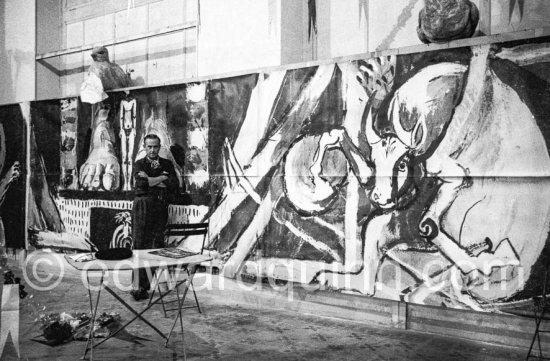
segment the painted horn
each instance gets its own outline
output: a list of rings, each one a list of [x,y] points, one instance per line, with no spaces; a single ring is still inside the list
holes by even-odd
[[[427,133],[425,121],[425,118],[421,118],[419,119],[418,119],[416,124],[412,132],[411,133],[411,144],[414,145],[414,148],[418,148],[422,145],[423,145],[427,137]],[[422,131],[420,140],[416,141],[416,136],[418,131]]]
[[[369,109],[365,126],[365,133],[368,143],[372,145],[373,144],[378,143],[381,139],[375,131],[373,127],[373,125],[372,106],[370,106]]]
[[[398,93],[396,93],[391,102],[389,115],[390,117],[390,121],[394,128],[395,133],[398,139],[406,145],[411,147],[411,132],[404,129],[401,123],[400,118],[400,105],[396,106],[396,103],[399,104]]]

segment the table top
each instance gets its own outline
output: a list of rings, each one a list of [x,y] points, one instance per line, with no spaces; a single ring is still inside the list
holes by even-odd
[[[186,266],[193,265],[212,260],[212,256],[199,254],[180,258],[173,258],[156,255],[149,253],[159,249],[149,249],[145,250],[133,250],[133,254],[130,258],[122,260],[103,260],[95,259],[82,261],[88,256],[93,255],[93,253],[82,253],[74,255],[65,255],[65,258],[70,265],[79,270],[86,271],[97,271],[132,270],[142,268],[163,267]]]

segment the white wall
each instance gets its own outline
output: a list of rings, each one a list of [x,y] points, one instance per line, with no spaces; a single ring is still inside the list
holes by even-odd
[[[35,72],[35,0],[4,0],[0,2],[0,29],[0,104],[12,103],[33,100],[34,96]]]
[[[91,63],[91,46],[106,45],[109,51],[110,60],[119,64],[122,68],[131,73],[132,86],[150,86],[159,85],[169,82],[181,82],[186,79],[198,76],[197,69],[197,28],[193,26],[198,18],[198,0],[134,0],[128,9],[128,2],[121,0],[39,0],[38,21],[39,27],[39,54],[66,49],[82,47],[88,49],[78,52],[52,57],[38,62],[37,75],[37,99],[44,99],[77,95],[87,70]],[[159,34],[174,28],[181,29],[161,35],[138,39],[146,35]],[[181,30],[184,25],[190,27]]]
[[[268,66],[279,65],[281,56],[281,11],[280,0],[200,0],[200,13],[201,19],[199,37],[199,75],[204,76]]]
[[[100,44],[149,33],[197,20],[200,11],[199,34],[196,28],[155,37],[118,44],[110,48],[111,57],[125,69],[132,70],[134,85],[150,86],[179,81],[199,76],[210,76],[315,60],[322,60],[420,44],[416,34],[418,13],[423,6],[424,0],[317,0],[317,34],[308,38],[308,9],[306,0],[134,0],[132,9],[127,10],[127,2],[120,0],[2,0],[0,7],[0,104],[29,100],[37,99],[54,98],[77,94],[85,71],[90,63],[90,51],[56,57],[36,63],[36,82],[35,77],[34,46],[39,54],[74,47]],[[550,26],[550,7],[545,0],[516,1],[510,11],[510,1],[492,0],[472,0],[480,8],[490,8],[490,15],[482,20],[490,26],[490,33],[495,34]]]
[[[368,1],[362,0],[329,0],[330,16],[330,54],[325,54],[331,57],[336,57],[368,52],[368,29],[365,11],[368,11]]]
[[[507,32],[544,27],[550,26],[550,2],[547,0],[528,0],[523,2],[519,1],[513,1],[491,0],[491,29],[493,34]],[[515,4],[510,12],[510,3]]]

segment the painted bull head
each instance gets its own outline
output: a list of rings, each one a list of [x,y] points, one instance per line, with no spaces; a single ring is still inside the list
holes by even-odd
[[[375,170],[375,185],[371,193],[371,200],[379,207],[386,210],[395,208],[399,199],[409,192],[421,174],[413,174],[423,169],[422,160],[427,158],[442,140],[448,124],[452,117],[455,106],[459,103],[462,94],[463,76],[466,70],[465,66],[453,63],[442,63],[424,68],[413,76],[390,96],[378,112],[379,123],[386,123],[389,131],[379,136],[374,129],[374,116],[370,108],[366,119],[364,132],[371,148],[370,158]]]
[[[373,121],[372,111],[369,111],[367,122],[367,138],[371,147],[371,160],[374,164],[375,172],[375,185],[371,194],[371,200],[378,206],[383,209],[391,209],[395,207],[398,199],[402,196],[410,189],[414,182],[414,156],[410,146],[401,141],[399,137],[393,134],[388,134],[383,136],[379,136],[372,127]],[[420,128],[420,124],[416,128]]]

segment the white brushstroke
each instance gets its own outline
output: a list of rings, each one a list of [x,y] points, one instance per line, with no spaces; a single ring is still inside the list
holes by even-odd
[[[91,251],[95,246],[90,241],[81,235],[76,234],[67,232],[63,232],[61,233],[44,230],[35,233],[31,231],[33,241],[37,246],[44,247],[62,248],[69,249]]]
[[[234,144],[234,152],[237,159],[244,165],[249,164],[256,149],[255,145],[258,144],[268,126],[270,121],[269,117],[280,89],[282,87],[286,72],[281,71],[270,74],[268,78],[264,80],[264,74],[259,74],[258,82],[252,92],[246,114],[238,136]]]
[[[504,48],[499,52],[495,54],[496,57],[514,62],[520,66],[524,66],[544,62],[548,62],[550,59],[550,43],[542,43],[540,44],[524,44],[510,48]]]
[[[342,72],[342,98],[344,103],[344,107],[346,111],[342,125],[343,125],[354,144],[359,144],[359,135],[361,131],[362,116],[369,97],[364,88],[358,81],[359,71],[356,65],[350,62],[338,64],[338,66]]]
[[[226,188],[224,196],[226,197],[213,213],[210,219],[210,240],[215,239],[231,218],[234,209],[238,207],[247,197],[247,193],[232,192]],[[269,171],[275,165],[271,163],[271,158],[281,138],[280,131],[272,136],[270,140],[259,154],[253,158],[248,168],[244,170],[244,174],[249,180],[254,189],[260,181]],[[320,66],[306,88],[297,101],[291,113],[296,112],[301,105],[307,102],[317,102],[320,96],[324,91],[330,82],[334,69],[334,64]],[[255,149],[249,144],[258,144],[260,135],[257,139],[251,140],[249,137],[255,133],[246,133],[244,125],[236,142],[235,155],[242,165],[247,163],[242,160],[251,157]],[[262,102],[269,104],[266,96],[262,96]],[[273,97],[271,100],[272,105],[276,97],[276,92],[272,92]],[[266,84],[265,80],[262,84]]]
[[[324,243],[319,241],[308,235],[303,231],[299,229],[293,224],[287,220],[283,220],[278,217],[276,213],[274,213],[274,219],[279,223],[283,225],[296,236],[303,240],[310,245],[316,249],[331,256],[336,262],[343,262],[337,252]]]
[[[358,234],[358,217],[357,217],[359,201],[359,183],[356,177],[349,177],[349,179],[346,191],[345,215],[344,222],[345,244],[345,260],[346,272],[355,272],[359,271],[363,264],[362,251],[362,241]]]
[[[271,193],[267,192],[266,196],[262,201],[255,213],[250,224],[247,227],[239,239],[232,255],[225,264],[223,270],[223,275],[227,277],[234,278],[239,271],[245,259],[248,255],[256,242],[258,237],[260,237],[271,218],[272,210],[273,207],[271,199]]]
[[[232,149],[226,137],[225,143],[225,147],[229,156],[230,166],[227,167],[229,171],[233,172],[232,174],[228,174],[228,176],[233,177],[237,180],[237,182],[241,187],[257,204],[261,204],[261,196],[255,191],[254,187],[250,182],[246,176],[245,177],[241,166],[236,158]]]
[[[195,185],[200,188],[204,187],[208,184],[209,180],[209,175],[207,171],[203,169],[198,169],[194,171],[194,172],[187,175],[187,180],[188,178],[189,183]]]
[[[202,150],[206,149],[207,145],[207,141],[206,140],[207,134],[202,130],[198,128],[196,128],[192,131],[188,132],[188,146],[191,147],[195,147],[200,150]]]
[[[206,83],[201,83],[197,84],[192,84],[187,86],[186,92],[187,100],[191,101],[196,103],[204,100],[206,96]]]

